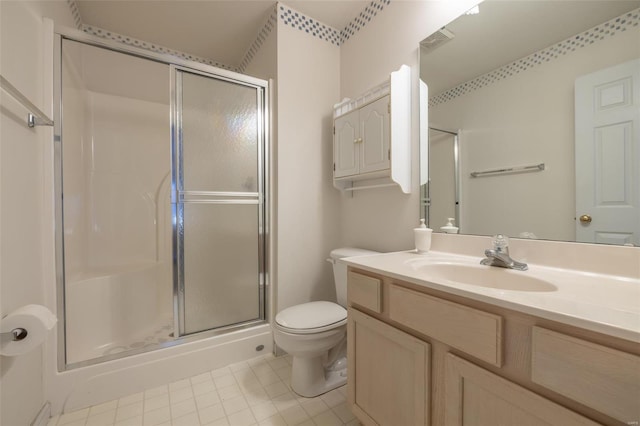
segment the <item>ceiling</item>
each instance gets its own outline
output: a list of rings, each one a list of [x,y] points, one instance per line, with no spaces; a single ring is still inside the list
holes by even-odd
[[[277,1],[267,0],[127,0],[123,1],[103,0],[76,0],[83,24],[97,27],[182,52],[213,60],[234,68],[239,66],[246,52],[273,10]],[[336,29],[341,30],[364,10],[371,1],[359,0],[291,0],[284,3],[289,7]]]

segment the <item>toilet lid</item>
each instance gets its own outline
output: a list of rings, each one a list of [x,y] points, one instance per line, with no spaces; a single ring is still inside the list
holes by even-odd
[[[285,309],[277,314],[275,320],[277,324],[286,328],[302,330],[320,328],[346,320],[347,314],[346,309],[336,303],[323,301],[311,302],[293,306]]]

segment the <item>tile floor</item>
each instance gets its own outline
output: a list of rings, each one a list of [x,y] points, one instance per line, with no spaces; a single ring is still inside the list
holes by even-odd
[[[302,398],[293,393],[290,388],[291,360],[289,356],[275,358],[271,355],[267,355],[147,390],[115,400],[51,418],[47,426],[154,426],[248,426],[252,425],[289,426],[356,426],[360,424],[346,405],[346,385],[315,398]]]

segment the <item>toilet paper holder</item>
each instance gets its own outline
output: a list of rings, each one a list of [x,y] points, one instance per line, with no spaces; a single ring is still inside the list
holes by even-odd
[[[28,334],[27,330],[23,328],[16,328],[8,332],[6,332],[0,333],[0,336],[4,337],[10,335],[12,341],[20,341],[26,338]]]

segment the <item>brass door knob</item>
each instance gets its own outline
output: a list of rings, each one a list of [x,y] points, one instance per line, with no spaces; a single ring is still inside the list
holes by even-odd
[[[586,224],[591,223],[592,219],[593,218],[589,215],[585,214],[581,216],[580,217],[579,219],[581,223]]]

